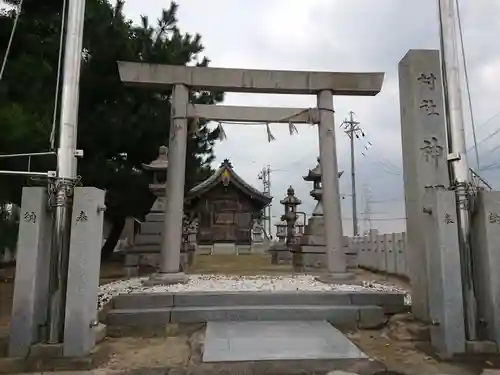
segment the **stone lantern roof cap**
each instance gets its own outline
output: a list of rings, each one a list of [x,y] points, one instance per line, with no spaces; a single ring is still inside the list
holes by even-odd
[[[295,192],[292,186],[290,186],[287,190],[287,196],[279,202],[284,205],[286,204],[291,205],[298,205],[302,204],[302,201],[295,196]]]
[[[159,171],[166,170],[168,167],[168,147],[163,145],[159,147],[158,157],[155,160],[148,164],[142,164],[143,169],[150,171]]]
[[[317,181],[321,180],[321,168],[320,159],[318,156],[317,160],[318,164],[313,169],[309,169],[308,172],[309,173],[305,176],[303,176],[303,179],[306,181]]]
[[[304,181],[313,181],[311,182],[317,181],[321,181],[322,174],[321,167],[320,159],[318,156],[317,161],[318,163],[315,168],[311,169],[309,169],[307,176],[303,176]],[[340,171],[337,176],[339,179],[342,175],[344,171]]]

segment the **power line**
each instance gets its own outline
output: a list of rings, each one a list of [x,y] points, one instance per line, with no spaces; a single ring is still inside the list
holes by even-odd
[[[402,198],[395,198],[391,199],[381,200],[371,201],[372,204],[377,204],[393,202],[402,202],[405,200]]]
[[[383,166],[383,171],[389,174],[398,176],[401,175],[401,168],[390,161],[390,160],[382,158],[378,158],[375,162]],[[367,152],[373,147],[373,143],[367,139],[366,135],[363,131],[362,137],[355,137],[362,145],[363,149],[360,153],[363,157],[367,157]]]
[[[485,126],[490,123],[498,117],[500,116],[500,111],[495,114],[489,118],[479,126],[478,126],[476,130],[482,129]],[[500,132],[500,128],[497,128],[496,130],[489,134],[475,145],[475,147],[490,139],[493,136]],[[467,149],[467,152],[471,151],[474,147],[474,146]]]
[[[396,221],[396,220],[400,221],[407,220],[407,218],[405,217],[389,217],[387,218],[370,218],[371,221]],[[353,218],[346,217],[342,217],[343,220],[350,220]]]
[[[480,163],[478,149],[475,124],[473,112],[469,80],[468,69],[467,61],[465,53],[463,33],[461,18],[459,1],[455,0],[456,6],[458,25],[461,55],[462,55],[462,59],[464,70],[466,89],[467,93],[469,110],[471,122],[473,137],[474,147],[478,172],[480,168]]]
[[[371,220],[369,221],[389,221],[402,220],[406,220],[406,217],[373,217],[369,219]],[[343,217],[342,220],[349,220],[352,218],[347,217]]]

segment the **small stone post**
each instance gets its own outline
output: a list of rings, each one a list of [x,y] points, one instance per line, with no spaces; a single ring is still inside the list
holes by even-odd
[[[104,327],[98,323],[97,309],[101,255],[100,244],[102,240],[104,213],[105,191],[92,187],[75,187],[72,217],[68,274],[65,322],[63,353],[65,357],[82,357],[88,354],[93,349],[100,334]]]
[[[48,197],[46,189],[41,187],[23,187],[17,248],[16,276],[15,278],[10,329],[9,356],[14,357],[25,357],[30,351],[31,345],[42,340],[40,329],[45,323],[47,310],[48,281],[52,218],[48,208]]]

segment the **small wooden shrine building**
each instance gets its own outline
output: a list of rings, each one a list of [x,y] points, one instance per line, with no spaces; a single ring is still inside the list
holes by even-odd
[[[261,192],[244,181],[234,170],[229,160],[225,159],[213,175],[190,190],[186,197],[185,209],[191,212],[198,220],[197,243],[199,247],[212,247],[209,252],[216,253],[238,251],[238,247],[252,245],[252,234],[255,222],[264,208],[271,203],[272,197]],[[225,251],[217,251],[213,246],[223,247]]]

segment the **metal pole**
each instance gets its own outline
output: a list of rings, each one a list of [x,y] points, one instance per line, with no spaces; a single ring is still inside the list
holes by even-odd
[[[452,185],[455,189],[457,200],[457,210],[460,250],[461,254],[462,278],[466,333],[468,340],[474,340],[478,337],[476,331],[477,311],[473,278],[472,257],[470,245],[470,226],[469,193],[470,179],[469,168],[467,160],[461,86],[459,59],[459,48],[457,38],[456,11],[455,0],[438,0],[439,8],[441,53],[446,110],[447,110],[448,144],[451,152],[450,157],[452,176]]]
[[[49,177],[49,173],[47,172],[38,172],[24,171],[4,170],[0,170],[0,175],[13,175],[18,176],[37,177]]]
[[[353,225],[353,236],[357,236],[359,234],[358,231],[357,207],[356,192],[355,164],[355,151],[354,138],[356,134],[357,129],[356,128],[358,123],[354,121],[352,110],[350,113],[350,122],[349,120],[350,128],[350,135],[351,157],[351,174],[352,196],[352,211],[353,219],[352,217]]]
[[[56,153],[52,151],[48,152],[43,152],[31,153],[11,154],[0,154],[0,158],[6,158],[23,157],[42,156],[53,155],[57,154]]]
[[[48,342],[53,343],[63,342],[64,332],[65,308],[69,251],[69,237],[73,190],[77,177],[76,147],[79,94],[80,70],[81,66],[83,30],[85,11],[85,0],[68,0],[67,20],[64,57],[61,108],[59,130],[59,146],[57,152],[57,177],[52,187],[54,211],[54,226],[52,236],[49,285]]]

